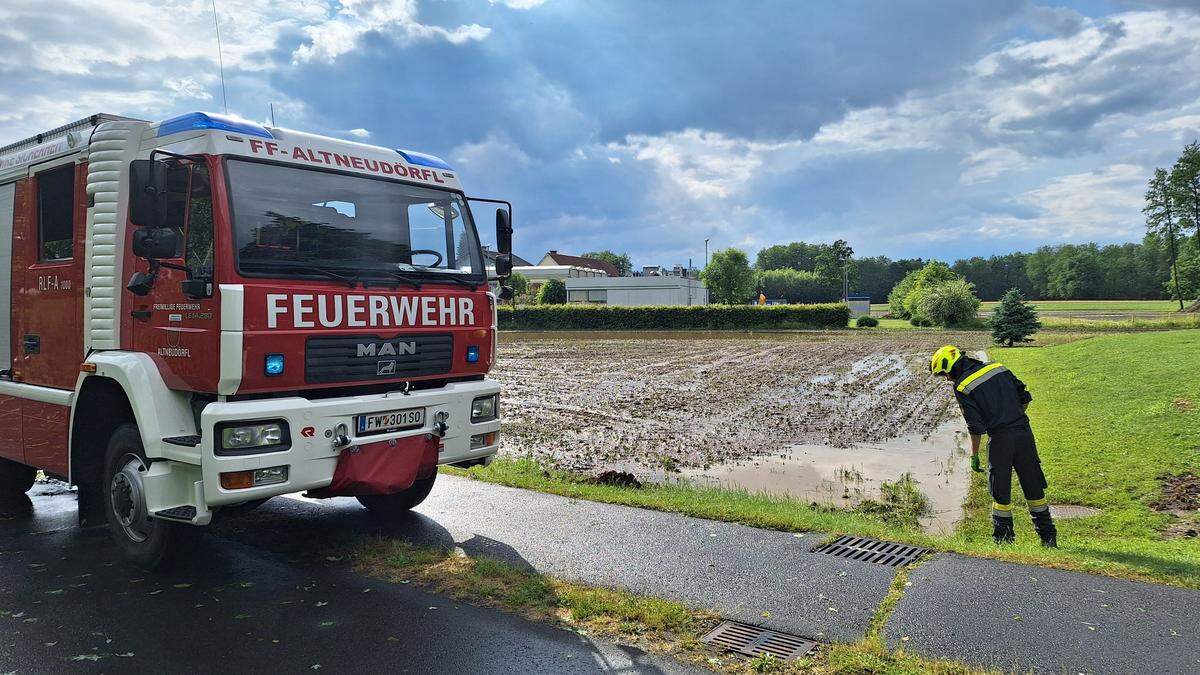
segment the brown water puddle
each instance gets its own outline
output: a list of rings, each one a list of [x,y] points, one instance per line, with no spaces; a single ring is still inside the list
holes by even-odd
[[[880,482],[893,481],[908,472],[929,500],[931,513],[920,520],[925,531],[936,534],[951,534],[961,519],[970,481],[969,453],[964,423],[956,419],[943,424],[928,435],[912,434],[880,442],[864,443],[848,448],[837,448],[821,444],[802,444],[790,446],[779,452],[707,467],[686,467],[672,473],[629,463],[616,463],[618,470],[629,471],[646,480],[662,483],[683,482],[701,486],[738,489],[850,509],[866,499],[880,499]]]
[[[950,533],[963,515],[962,506],[968,490],[970,469],[964,425],[957,420],[942,425],[928,436],[912,435],[846,448],[837,448],[819,444],[792,445],[779,453],[702,469],[683,469],[680,475],[698,484],[748,490],[841,507],[853,507],[865,499],[878,499],[880,481],[892,481],[909,472],[929,500],[932,513],[921,521],[927,532]]]

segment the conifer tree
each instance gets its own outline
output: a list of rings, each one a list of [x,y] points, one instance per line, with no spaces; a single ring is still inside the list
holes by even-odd
[[[1010,347],[1017,342],[1030,342],[1030,336],[1041,329],[1041,324],[1033,307],[1025,302],[1024,297],[1018,288],[1011,288],[1003,297],[989,320],[993,339],[998,344],[1003,344]]]

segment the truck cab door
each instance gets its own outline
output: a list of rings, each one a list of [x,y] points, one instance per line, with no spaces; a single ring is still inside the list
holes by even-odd
[[[156,362],[168,386],[177,389],[214,392],[219,370],[219,317],[213,282],[215,251],[213,204],[210,174],[207,166],[197,162],[180,178],[187,183],[179,188],[179,198],[170,202],[168,223],[177,230],[181,244],[177,258],[161,261],[172,267],[163,267],[151,291],[145,296],[125,294],[130,311],[134,348],[150,355]],[[202,291],[193,295],[186,294],[184,282],[190,278],[196,282],[187,288]],[[147,267],[146,261],[137,260],[138,270]]]

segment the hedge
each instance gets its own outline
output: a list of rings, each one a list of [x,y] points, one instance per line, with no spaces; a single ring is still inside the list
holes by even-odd
[[[500,306],[499,311],[499,328],[510,330],[693,330],[738,329],[825,328],[846,328],[849,320],[849,309],[844,303],[807,305],[743,306],[708,305],[702,306],[648,306],[632,307],[576,304],[517,307]]]

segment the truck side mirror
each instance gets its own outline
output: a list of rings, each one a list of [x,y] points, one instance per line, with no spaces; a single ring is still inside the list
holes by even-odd
[[[182,200],[186,198],[189,168],[176,162],[170,162],[159,160],[133,160],[130,165],[130,185],[129,214],[132,224],[139,227],[160,228],[183,224],[170,222],[173,213],[181,216]]]
[[[495,272],[498,277],[504,278],[509,276],[512,271],[512,238],[513,230],[509,212],[504,209],[496,209],[496,229],[497,255],[494,262]]]
[[[496,233],[497,251],[502,254],[511,254],[512,250],[512,240],[513,228],[511,222],[511,217],[508,211],[504,209],[497,209],[496,214]]]
[[[139,257],[149,260],[155,260],[167,258],[175,258],[178,254],[179,238],[176,230],[166,227],[154,227],[150,228],[140,228],[133,233],[132,244],[132,252]]]
[[[497,254],[493,263],[496,276],[502,278],[508,277],[512,271],[512,265],[511,254]]]

